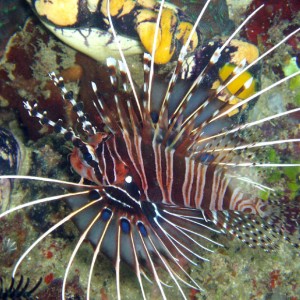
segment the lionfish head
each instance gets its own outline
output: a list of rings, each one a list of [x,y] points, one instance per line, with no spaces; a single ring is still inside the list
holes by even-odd
[[[105,132],[98,131],[101,124],[92,124],[81,105],[66,88],[62,78],[50,72],[50,77],[61,92],[63,99],[72,105],[85,136],[77,134],[73,128],[64,128],[62,120],[54,121],[49,119],[45,112],[40,112],[37,104],[25,100],[24,107],[32,117],[38,118],[41,124],[51,127],[74,146],[70,159],[72,167],[83,179],[79,183],[67,182],[54,179],[26,176],[0,176],[5,178],[42,181],[64,187],[68,192],[58,195],[30,201],[1,213],[0,218],[25,208],[54,201],[66,201],[73,210],[34,241],[16,263],[13,272],[14,278],[21,263],[36,245],[69,220],[73,220],[81,233],[65,269],[61,297],[66,300],[66,288],[68,273],[82,243],[86,240],[90,241],[94,249],[88,276],[87,295],[89,300],[95,263],[100,252],[104,253],[113,262],[116,272],[117,298],[121,298],[120,266],[123,261],[135,272],[144,300],[146,296],[143,280],[151,281],[157,286],[162,297],[166,298],[166,275],[184,299],[188,299],[185,288],[203,290],[187,269],[187,265],[198,265],[209,258],[209,254],[222,245],[216,236],[220,234],[231,234],[252,247],[260,247],[268,251],[274,249],[282,237],[298,248],[299,238],[300,206],[298,201],[282,202],[269,187],[248,177],[246,172],[241,175],[240,169],[265,168],[289,168],[300,167],[299,163],[275,163],[258,161],[255,155],[249,155],[252,150],[280,144],[299,143],[300,139],[292,139],[248,142],[242,133],[267,122],[298,112],[299,107],[251,122],[239,117],[250,103],[254,102],[262,94],[298,75],[299,71],[258,91],[258,68],[254,67],[292,36],[298,33],[297,29],[260,56],[256,48],[248,43],[234,39],[245,25],[262,7],[256,8],[227,39],[212,41],[199,47],[200,36],[198,25],[211,1],[207,1],[194,24],[181,24],[178,38],[183,46],[179,49],[168,48],[167,54],[162,52],[174,28],[174,11],[162,1],[147,14],[143,12],[137,15],[138,32],[146,49],[143,60],[144,82],[140,91],[136,88],[114,25],[115,1],[103,1],[106,18],[121,59],[108,58],[107,63],[111,84],[111,96],[109,101],[102,98],[101,89],[92,81],[92,88],[98,98],[93,105],[105,128]],[[167,79],[156,76],[154,60],[159,64],[177,56],[175,67]],[[261,190],[270,192],[269,201],[262,200],[258,195]],[[244,48],[256,53],[249,58],[246,53],[241,58],[239,52]],[[148,29],[151,38],[147,40],[144,35]],[[150,16],[151,21],[147,26],[143,22]],[[126,97],[120,97],[120,90],[125,93]],[[121,8],[127,5],[122,2]]]

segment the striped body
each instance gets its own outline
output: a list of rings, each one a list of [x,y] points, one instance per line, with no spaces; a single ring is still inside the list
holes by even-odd
[[[179,206],[195,208],[205,210],[230,210],[245,211],[249,213],[263,215],[262,209],[263,201],[255,197],[242,193],[238,187],[231,187],[231,179],[226,174],[222,168],[210,163],[204,163],[199,159],[194,159],[188,156],[183,156],[174,149],[165,146],[154,140],[154,133],[144,135],[149,137],[148,141],[142,138],[136,131],[135,135],[131,136],[123,134],[107,136],[104,141],[94,146],[93,151],[98,160],[101,177],[97,178],[93,169],[83,162],[78,155],[76,148],[72,155],[71,162],[73,167],[82,177],[87,179],[100,185],[108,185],[112,184],[120,187],[126,189],[126,177],[130,175],[141,193],[139,197],[139,201],[150,201],[154,203],[174,204]]]

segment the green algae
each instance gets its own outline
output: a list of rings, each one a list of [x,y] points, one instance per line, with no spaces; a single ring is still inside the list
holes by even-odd
[[[297,58],[295,57],[291,57],[286,61],[288,62],[284,64],[283,69],[285,76],[288,76],[300,70],[300,69],[297,63]],[[295,102],[297,106],[300,106],[300,75],[299,75],[292,78],[289,83],[289,88],[293,91],[295,92]]]

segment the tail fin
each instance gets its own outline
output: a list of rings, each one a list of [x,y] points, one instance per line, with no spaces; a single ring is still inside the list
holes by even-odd
[[[266,212],[264,216],[255,215],[237,211],[204,211],[206,218],[212,221],[216,226],[237,237],[249,246],[253,248],[260,247],[267,251],[273,250],[277,248],[282,239],[284,239],[298,249],[300,246],[300,203],[298,198],[293,201],[287,202],[272,200],[266,206]]]
[[[282,237],[298,249],[300,246],[300,197],[296,197],[296,199],[288,202],[280,203],[280,205],[275,201],[270,201],[270,205],[271,214],[266,218],[266,222],[272,226],[278,234],[284,236]]]

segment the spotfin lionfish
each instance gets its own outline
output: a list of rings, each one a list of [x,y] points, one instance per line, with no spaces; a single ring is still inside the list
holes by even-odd
[[[101,88],[91,81],[92,88],[97,97],[93,107],[105,126],[105,132],[99,132],[98,127],[102,124],[92,124],[84,111],[82,104],[74,99],[72,91],[66,89],[62,78],[50,73],[52,80],[61,91],[63,99],[71,103],[78,118],[78,124],[85,133],[82,137],[72,128],[64,128],[62,120],[50,120],[45,112],[40,111],[36,102],[24,101],[25,108],[33,118],[38,118],[42,125],[49,126],[73,145],[73,151],[70,157],[72,167],[82,178],[80,183],[67,182],[54,179],[28,176],[0,176],[7,179],[34,180],[60,185],[66,189],[67,193],[30,201],[1,213],[0,218],[26,208],[54,201],[66,201],[73,211],[46,231],[27,249],[14,266],[13,277],[28,254],[51,233],[69,220],[73,220],[81,233],[80,237],[67,264],[63,280],[61,298],[66,299],[66,287],[68,274],[75,257],[84,240],[89,240],[95,249],[88,275],[87,296],[89,300],[95,263],[100,252],[104,253],[115,265],[117,298],[121,300],[120,263],[125,262],[136,274],[142,296],[146,300],[143,281],[149,281],[157,285],[162,298],[166,299],[166,289],[170,287],[162,280],[161,270],[168,275],[183,298],[188,299],[184,287],[202,291],[205,287],[200,286],[188,271],[187,265],[199,265],[217,247],[222,247],[215,236],[219,234],[230,234],[238,238],[251,247],[260,247],[268,251],[274,249],[282,238],[295,247],[299,248],[300,203],[296,201],[284,202],[270,188],[241,173],[239,169],[295,167],[300,164],[263,162],[256,157],[255,150],[278,144],[299,143],[299,138],[281,140],[259,141],[248,143],[241,134],[262,124],[300,111],[298,107],[253,122],[241,121],[230,113],[256,100],[262,94],[298,75],[299,71],[243,98],[239,96],[251,89],[255,80],[253,76],[242,77],[254,66],[300,30],[296,30],[250,63],[243,58],[238,65],[232,67],[218,87],[208,91],[207,80],[235,37],[245,25],[262,7],[258,8],[243,21],[230,37],[216,46],[194,78],[182,79],[189,47],[198,25],[210,2],[206,2],[179,53],[175,67],[166,84],[155,78],[155,67],[154,60],[164,6],[164,0],[159,5],[151,53],[145,53],[143,58],[144,80],[141,93],[135,86],[110,14],[110,0],[107,4],[108,23],[121,57],[119,61],[111,57],[106,60],[111,83],[111,98],[108,103],[101,95]],[[226,101],[219,101],[218,96],[236,82],[240,84]],[[259,190],[270,190],[269,200],[262,200],[257,195]],[[233,105],[228,102],[235,98],[242,98]]]

